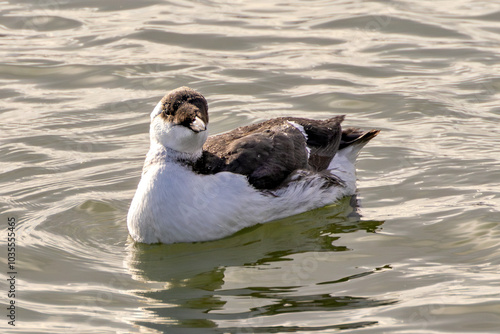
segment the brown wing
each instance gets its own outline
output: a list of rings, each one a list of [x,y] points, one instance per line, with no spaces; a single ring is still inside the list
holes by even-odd
[[[287,122],[282,121],[275,124],[261,123],[253,126],[237,129],[222,135],[210,137],[204,145],[204,152],[202,165],[208,166],[207,171],[213,172],[226,171],[246,175],[250,183],[257,189],[272,189],[278,187],[295,169],[308,169],[308,155],[306,147],[306,140],[300,130]]]
[[[209,137],[203,148],[204,150],[202,158],[197,162],[194,168],[199,172],[209,174],[225,171],[247,175],[250,184],[259,189],[273,189],[279,186],[294,170],[301,169],[317,171],[325,170],[338,149],[342,132],[340,124],[343,119],[343,115],[328,120],[320,121],[301,118],[278,118],[252,125],[238,128],[225,134]],[[302,126],[306,135],[299,129],[289,122],[297,123]]]

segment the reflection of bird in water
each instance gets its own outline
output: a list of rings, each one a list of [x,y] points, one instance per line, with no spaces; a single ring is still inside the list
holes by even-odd
[[[225,314],[224,310],[242,309],[240,316],[245,319],[288,312],[346,309],[352,309],[382,305],[388,301],[362,297],[327,294],[297,295],[295,291],[304,275],[315,275],[314,271],[302,272],[306,267],[298,267],[299,271],[292,269],[296,256],[308,258],[305,264],[315,260],[318,267],[324,261],[330,261],[336,253],[349,251],[351,247],[342,243],[342,235],[359,231],[374,233],[383,222],[377,221],[360,221],[356,209],[356,197],[345,198],[331,205],[288,218],[248,228],[228,238],[207,242],[146,245],[130,242],[126,264],[136,280],[147,282],[155,288],[150,291],[139,291],[139,295],[149,298],[148,304],[155,305],[146,309],[155,314],[153,322],[159,319],[174,326],[191,326],[202,318],[204,325],[217,327],[219,321],[231,319],[232,314]],[[322,284],[333,284],[337,281],[356,278],[337,277],[344,271],[340,270],[330,276],[331,281]],[[270,286],[265,282],[259,282],[259,276],[269,279],[268,274],[277,280]],[[267,269],[272,271],[263,274],[249,277],[248,273]],[[360,275],[368,275],[382,269],[365,269]],[[235,300],[239,300],[242,304],[234,305]]]
[[[246,227],[286,217],[330,204],[341,198],[355,193],[355,160],[359,151],[367,142],[378,134],[377,129],[365,132],[355,129],[342,130],[341,126],[344,116],[338,116],[322,121],[295,117],[279,118],[236,129],[224,134],[207,138],[208,106],[204,96],[189,88],[183,87],[169,93],[160,101],[151,114],[151,125],[150,130],[151,146],[146,158],[142,178],[130,207],[127,220],[130,234],[135,241],[146,243],[167,243],[212,240],[228,236]]]
[[[280,220],[250,227],[227,238],[208,242],[147,245],[138,243],[129,243],[128,250],[127,263],[130,270],[138,280],[167,282],[184,281],[190,277],[211,271],[219,267],[226,267],[252,265],[281,261],[286,261],[289,254],[312,252],[335,252],[348,250],[346,246],[338,245],[336,241],[341,238],[342,234],[363,230],[373,234],[383,222],[379,221],[360,221],[356,206],[356,196],[344,198],[334,204]]]

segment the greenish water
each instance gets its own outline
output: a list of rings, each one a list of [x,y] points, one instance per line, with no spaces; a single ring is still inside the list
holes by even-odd
[[[333,333],[498,333],[500,326],[500,107],[500,5],[493,1],[251,1],[45,1],[5,1],[0,8],[0,208],[2,225],[0,273],[1,333]],[[330,206],[290,218],[246,229],[229,238],[205,243],[162,245],[135,245],[129,240],[125,221],[128,206],[137,185],[148,144],[149,113],[165,92],[184,84],[202,92],[209,102],[212,134],[273,117],[288,115],[316,118],[347,114],[345,125],[381,129],[382,133],[365,148],[358,160],[358,195]],[[8,325],[7,237],[9,216],[16,218],[16,327]]]

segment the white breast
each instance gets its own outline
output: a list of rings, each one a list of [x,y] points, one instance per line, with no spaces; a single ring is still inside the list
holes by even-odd
[[[243,228],[303,212],[329,204],[340,198],[353,192],[355,178],[349,170],[337,170],[342,178],[352,178],[345,187],[322,189],[320,179],[309,179],[294,183],[287,187],[268,194],[256,190],[248,184],[245,176],[226,172],[209,175],[194,174],[188,167],[172,162],[162,162],[151,165],[142,177],[131,205],[127,219],[129,231],[134,240],[146,243],[167,243],[200,241],[217,239],[230,235]],[[334,164],[335,158],[332,162],[333,169],[340,168]]]
[[[263,196],[249,188],[244,176],[228,173],[219,173],[215,175],[197,175],[184,166],[174,163],[169,164],[158,164],[149,167],[147,173],[143,175],[131,205],[128,217],[129,231],[135,240],[148,243],[157,242],[167,243],[216,239],[233,233],[238,230],[254,223],[244,219],[238,219],[246,210],[241,204],[246,202],[252,205],[262,205]],[[238,201],[239,197],[248,197],[242,201]]]

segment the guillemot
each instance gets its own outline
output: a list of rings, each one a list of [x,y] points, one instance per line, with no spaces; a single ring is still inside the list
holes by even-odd
[[[145,160],[142,176],[128,213],[127,224],[130,235],[138,243],[166,243],[208,241],[228,236],[246,227],[286,217],[330,204],[343,197],[355,194],[356,188],[355,161],[359,151],[367,142],[378,134],[379,130],[362,131],[354,128],[342,129],[341,124],[345,116],[338,116],[325,120],[317,120],[294,117],[282,117],[238,128],[223,134],[208,137],[207,128],[209,119],[207,101],[199,92],[187,87],[181,87],[166,94],[156,106],[150,116],[150,148]]]

